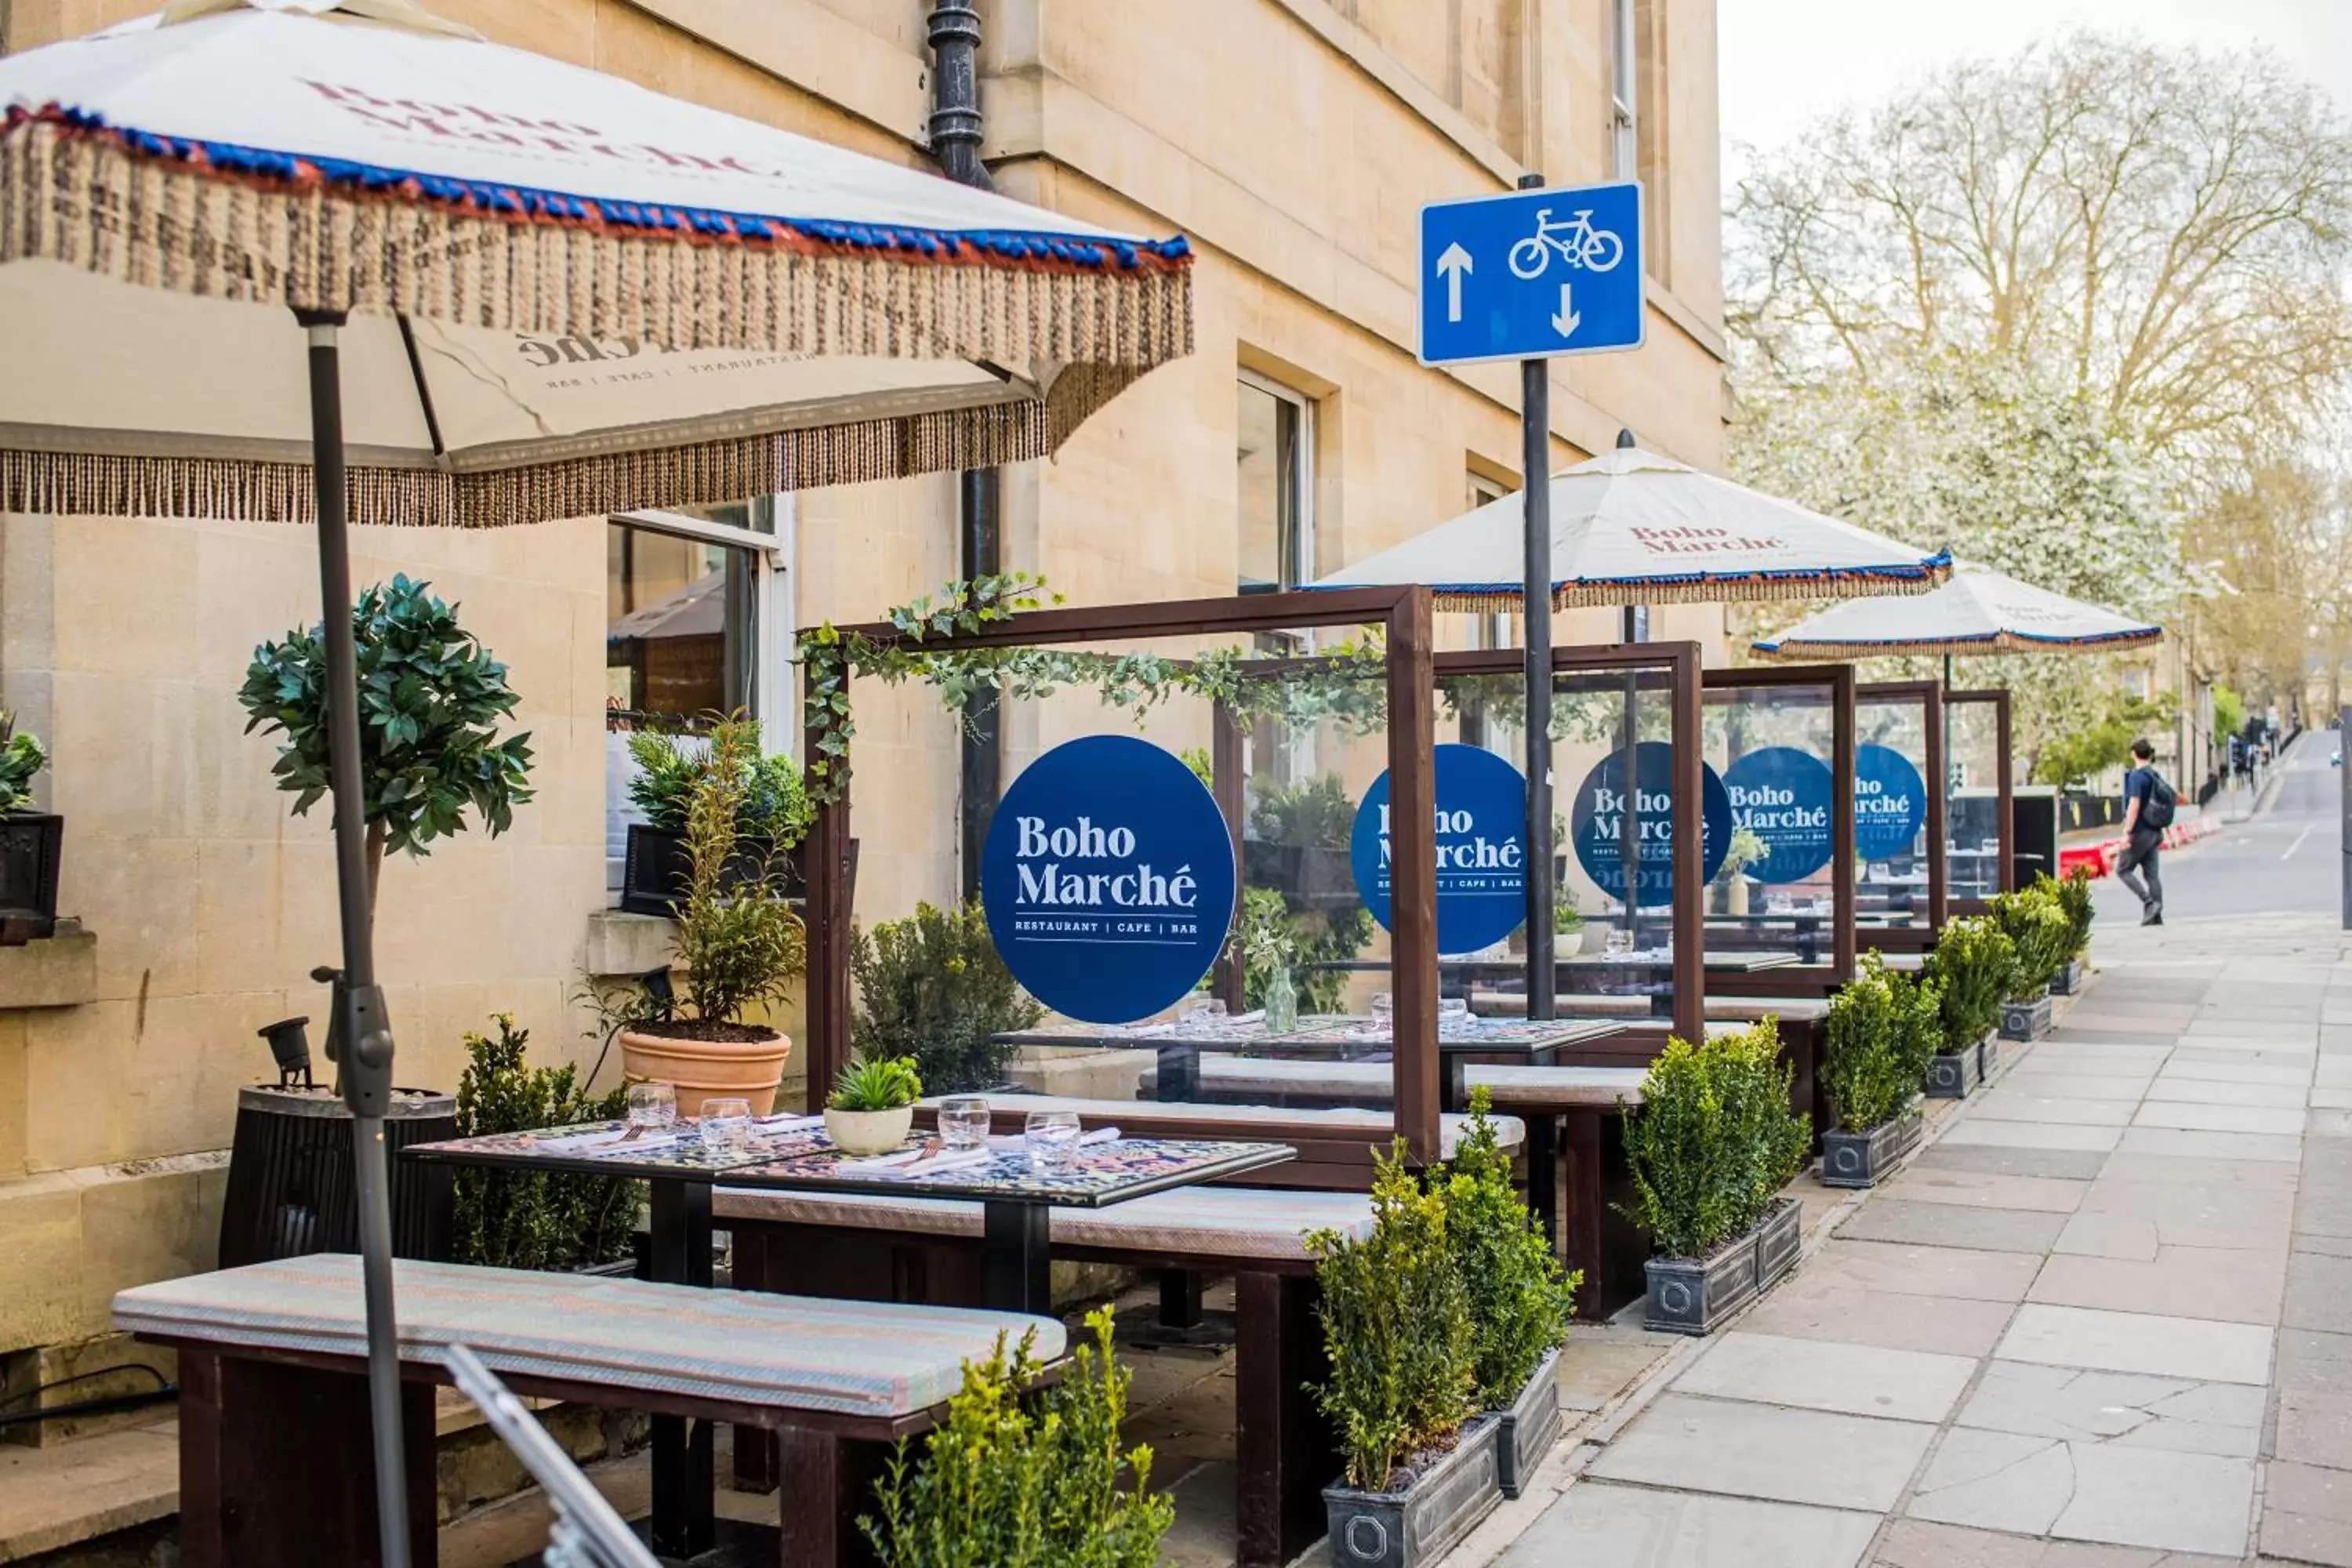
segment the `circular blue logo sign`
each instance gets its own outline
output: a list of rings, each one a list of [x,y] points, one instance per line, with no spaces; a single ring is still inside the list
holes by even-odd
[[[1444,742],[1433,752],[1436,852],[1435,901],[1437,947],[1444,953],[1473,952],[1506,939],[1525,921],[1525,864],[1526,784],[1523,774],[1507,760],[1477,747]],[[1351,841],[1351,865],[1360,897],[1383,929],[1391,927],[1390,775],[1384,770],[1367,793],[1356,815]]]
[[[1625,752],[1622,750],[1604,759],[1588,774],[1574,796],[1570,826],[1579,862],[1605,896],[1622,901],[1626,893],[1622,842],[1627,815]],[[1638,902],[1654,907],[1670,900],[1674,880],[1672,842],[1673,749],[1666,742],[1641,742],[1635,748],[1633,819],[1638,838]],[[1702,881],[1711,881],[1723,864],[1732,830],[1730,803],[1721,777],[1703,764],[1701,814],[1703,829]]]
[[[1223,949],[1234,911],[1236,872],[1230,831],[1207,788],[1178,756],[1135,738],[1108,734],[1071,741],[1038,757],[1016,779],[996,809],[982,853],[982,896],[992,938],[1015,979],[1044,1005],[1070,1017],[1097,1024],[1142,1019],[1176,1003],[1208,972]]]
[[[1734,825],[1752,831],[1769,851],[1764,859],[1749,864],[1746,874],[1760,882],[1773,884],[1797,882],[1826,866],[1832,858],[1833,782],[1830,768],[1814,755],[1793,747],[1773,746],[1748,752],[1732,763],[1723,775]]]
[[[1863,743],[1856,748],[1855,808],[1857,853],[1865,860],[1881,860],[1910,850],[1926,818],[1926,792],[1921,771],[1901,752],[1878,743]]]

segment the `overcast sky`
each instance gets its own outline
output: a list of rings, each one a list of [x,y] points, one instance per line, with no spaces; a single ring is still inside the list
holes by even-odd
[[[2138,33],[2158,42],[2221,48],[2266,45],[2329,90],[2340,113],[2352,112],[2352,0],[1966,0],[1940,5],[1920,0],[1717,0],[1721,108],[1728,177],[1736,171],[1736,143],[1773,146],[1841,102],[1880,99],[1905,79],[1955,58],[2004,54],[2078,27]]]

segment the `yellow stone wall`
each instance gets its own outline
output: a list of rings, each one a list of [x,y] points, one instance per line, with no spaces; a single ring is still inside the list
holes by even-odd
[[[1006,193],[1094,221],[1192,237],[1199,252],[1197,354],[1149,378],[1083,428],[1059,457],[1003,476],[1007,565],[1042,572],[1076,603],[1227,594],[1235,581],[1234,374],[1246,366],[1316,397],[1318,552],[1327,566],[1382,548],[1462,509],[1471,471],[1507,479],[1519,468],[1516,366],[1423,371],[1412,354],[1416,209],[1426,200],[1500,191],[1527,167],[1564,184],[1608,177],[1606,0],[982,0],[984,151]],[[268,779],[271,745],[244,729],[233,694],[254,645],[318,616],[311,535],[296,528],[0,517],[0,699],[54,744],[45,798],[68,818],[63,905],[98,935],[97,997],[85,1005],[0,1014],[0,1352],[102,1331],[113,1289],[208,1264],[236,1089],[266,1067],[260,1025],[326,1005],[306,972],[335,956],[331,868],[324,813],[297,821]],[[586,520],[475,536],[361,529],[354,577],[426,576],[509,666],[536,752],[536,799],[497,842],[473,836],[388,869],[377,930],[407,1082],[454,1088],[463,1032],[497,1008],[516,1011],[547,1059],[590,1048],[570,1000],[603,888],[604,523]],[[490,36],[898,163],[921,166],[929,70],[921,0],[440,0]],[[1713,13],[1709,0],[1640,0],[1651,68],[1644,105],[1663,267],[1643,352],[1560,362],[1553,372],[1554,466],[1606,446],[1628,424],[1651,446],[1707,467],[1723,454]],[[860,688],[855,830],[861,843],[860,912],[877,918],[955,896],[956,727],[927,694]],[[955,484],[946,476],[799,497],[794,577],[799,623],[868,618],[956,574]],[[0,0],[7,47],[28,48],[152,9],[155,0]],[[1653,634],[1722,640],[1719,614],[1698,608],[1657,616]],[[1013,763],[1057,728],[1051,713],[1013,716]],[[1560,616],[1559,637],[1614,637],[1608,612]],[[1204,741],[1197,714],[1171,714],[1152,731],[1172,745]]]

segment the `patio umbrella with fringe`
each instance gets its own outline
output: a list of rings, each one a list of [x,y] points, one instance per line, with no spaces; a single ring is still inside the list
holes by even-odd
[[[1529,531],[1523,492],[1504,496],[1316,581],[1315,589],[1416,583],[1432,588],[1439,610],[1524,613],[1534,623],[1540,583],[1550,584],[1550,608],[1920,595],[1944,582],[1951,568],[1948,552],[1916,549],[1641,448],[1622,431],[1615,448],[1550,476],[1546,491],[1549,528]],[[1548,747],[1550,676],[1531,631],[1527,690],[1529,792],[1528,859],[1529,1016],[1549,1017],[1553,1000],[1551,800]],[[1626,745],[1631,757],[1633,680],[1629,676]]]
[[[1785,659],[1858,658],[1898,655],[1944,656],[1948,687],[1951,658],[2060,652],[2097,653],[2146,646],[2161,640],[2162,628],[2022,582],[1973,563],[1961,563],[1945,584],[1900,606],[1869,602],[1846,603],[1821,612],[1772,637],[1752,643],[1753,652],[1767,658]]]
[[[348,522],[479,526],[734,500],[753,493],[1014,462],[1047,454],[1129,383],[1191,348],[1190,255],[1183,240],[1129,237],[655,93],[614,78],[498,45],[402,0],[178,0],[157,16],[0,60],[0,511],[318,522],[342,945],[336,1029],[355,1142],[383,1562],[406,1568],[383,1119],[394,1052],[368,929],[347,537]]]

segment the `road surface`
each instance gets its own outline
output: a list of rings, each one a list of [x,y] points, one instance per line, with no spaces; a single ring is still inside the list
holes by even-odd
[[[2218,836],[2192,847],[2164,853],[2161,861],[2167,925],[2270,913],[2336,914],[2340,905],[2340,774],[2328,763],[2336,743],[2331,731],[2307,731],[2286,758],[2270,809],[2252,820],[2229,826]],[[2137,921],[2138,903],[2111,877],[2097,884],[2097,910],[2103,922]]]

